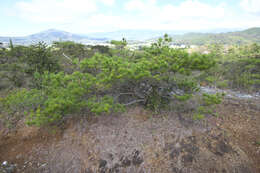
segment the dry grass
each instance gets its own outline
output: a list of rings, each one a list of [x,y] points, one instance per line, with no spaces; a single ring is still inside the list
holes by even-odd
[[[138,172],[161,173],[176,172],[180,171],[185,172],[213,172],[226,170],[227,172],[234,170],[241,173],[246,170],[251,170],[258,169],[260,172],[260,151],[259,146],[254,142],[260,138],[259,134],[260,115],[258,110],[253,109],[245,103],[241,103],[237,101],[229,101],[219,105],[217,109],[221,117],[207,117],[203,125],[194,123],[187,119],[189,116],[182,118],[174,113],[170,112],[162,114],[155,114],[139,107],[132,108],[122,115],[103,115],[99,117],[89,117],[73,118],[68,120],[63,129],[57,128],[45,130],[32,127],[20,126],[17,131],[1,137],[0,144],[0,161],[7,160],[12,163],[18,163],[20,171],[29,172],[72,172],[79,173],[92,170],[92,172],[127,172],[131,173]],[[130,164],[123,161],[127,158]],[[102,167],[101,163],[105,163]]]

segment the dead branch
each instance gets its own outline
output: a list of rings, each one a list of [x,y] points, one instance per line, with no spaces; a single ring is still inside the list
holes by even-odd
[[[138,99],[140,100],[135,100],[125,104],[122,105],[126,106],[131,105],[136,103],[145,101],[145,99]]]

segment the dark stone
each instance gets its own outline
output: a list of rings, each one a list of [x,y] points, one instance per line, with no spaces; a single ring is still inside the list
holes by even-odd
[[[114,168],[119,168],[120,166],[117,162],[114,166]]]
[[[126,157],[122,157],[121,159],[121,163],[122,167],[127,167],[131,165],[131,161]]]
[[[85,173],[95,173],[89,168],[88,167],[85,171]]]
[[[196,137],[194,136],[189,136],[188,138],[191,143],[196,144],[197,142]]]
[[[170,158],[173,159],[179,156],[180,152],[180,149],[173,149],[173,150],[170,154]]]
[[[244,165],[240,165],[236,167],[235,166],[234,173],[253,173],[253,171],[248,167]]]
[[[222,171],[222,173],[227,173],[226,169],[223,168]]]
[[[194,125],[194,121],[191,119],[186,118],[179,114],[178,117],[179,121],[185,128],[189,128]]]
[[[200,153],[199,152],[199,148],[193,144],[191,143],[182,143],[181,150],[184,150],[189,153],[193,155]]]
[[[113,168],[109,169],[108,173],[109,172],[110,173],[119,173],[120,171],[119,172],[120,165],[119,164],[115,164]]]
[[[170,151],[173,147],[175,145],[172,143],[166,143],[164,148],[163,151],[166,152]]]
[[[188,166],[192,164],[194,158],[193,157],[191,154],[187,154],[182,157],[182,161],[184,164],[184,166]]]
[[[106,160],[102,160],[102,158],[99,162],[99,168],[105,168],[107,164],[107,161]]]
[[[218,173],[219,172],[216,168],[212,167],[214,168],[210,168],[209,171],[211,173]]]
[[[0,173],[15,173],[16,171],[16,166],[14,165],[8,165],[10,164],[6,165],[2,167],[0,165]]]
[[[108,156],[110,160],[113,160],[114,159],[113,154],[109,153]]]
[[[215,154],[218,155],[222,156],[226,153],[228,153],[232,151],[232,150],[231,146],[227,144],[223,141],[219,141],[221,142],[217,142],[219,143],[217,144]]]
[[[107,168],[105,166],[104,168],[100,168],[99,171],[99,173],[107,173]]]
[[[133,152],[133,157],[132,161],[133,165],[140,165],[143,161],[143,160],[140,156],[140,152],[137,150]]]
[[[173,173],[182,173],[182,170],[176,167],[173,167],[172,170]]]
[[[106,173],[106,169],[104,168],[105,169],[100,169],[100,173]]]

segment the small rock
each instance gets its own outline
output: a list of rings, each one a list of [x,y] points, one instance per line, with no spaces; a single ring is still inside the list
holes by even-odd
[[[89,168],[88,167],[85,171],[85,173],[93,173],[93,171]]]
[[[194,158],[193,157],[191,154],[187,154],[183,156],[182,159],[183,162],[185,167],[191,165],[193,161]]]
[[[231,146],[227,144],[223,141],[221,141],[217,144],[215,154],[222,156],[226,153],[228,153],[232,151],[232,150]]]
[[[99,168],[103,168],[107,165],[107,161],[105,160],[100,160],[99,163]]]
[[[133,152],[133,160],[132,161],[133,165],[140,165],[143,161],[143,160],[140,156],[140,152],[137,150]]]
[[[121,160],[121,164],[123,167],[127,167],[131,165],[131,161],[126,157],[122,157]]]
[[[181,152],[181,150],[179,149],[173,149],[171,153],[170,154],[170,158],[173,159],[177,157],[178,157]]]

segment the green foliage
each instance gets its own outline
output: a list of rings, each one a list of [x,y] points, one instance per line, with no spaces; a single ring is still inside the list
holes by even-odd
[[[213,112],[213,111],[210,107],[203,105],[205,106],[199,106],[197,110],[200,114],[212,114]]]
[[[88,48],[84,45],[79,43],[76,43],[72,41],[65,41],[63,42],[54,42],[52,46],[52,50],[53,54],[57,56],[61,56],[61,55],[65,54],[73,59],[77,58],[79,59],[83,59],[87,57],[90,57],[94,55],[94,52],[93,52]]]
[[[228,80],[221,80],[223,81],[218,81],[216,82],[216,86],[219,88],[228,88]]]
[[[95,52],[93,53],[98,53],[111,55],[110,52],[110,48],[107,46],[99,45],[95,45],[90,48]]]
[[[256,44],[253,44],[253,45],[242,47],[239,49],[240,55],[237,61],[232,63],[233,68],[231,68],[232,72],[236,75],[231,76],[231,75],[227,77],[232,81],[233,86],[237,88],[243,88],[249,90],[258,90],[260,86],[258,80],[259,82],[260,76],[260,46]]]
[[[203,119],[206,115],[212,115],[217,117],[219,116],[215,109],[216,109],[216,105],[221,104],[224,96],[225,95],[218,93],[214,94],[203,94],[202,97],[201,101],[200,106],[197,107],[195,113],[193,115],[193,119],[195,120],[199,120]]]
[[[197,121],[195,120],[201,120],[205,118],[205,115],[198,113],[193,115],[193,120]]]
[[[116,112],[123,111],[124,109],[123,105],[115,103],[114,99],[112,97],[108,96],[105,96],[100,99],[99,99],[95,97],[90,98],[87,102],[87,105],[90,109],[90,111],[98,115],[100,115],[102,113],[111,113],[112,109],[113,110]]]
[[[13,47],[9,50],[6,49],[0,50],[0,83],[7,85],[5,86],[21,87],[24,83],[24,79],[25,75],[24,70],[25,63],[24,65],[23,59],[25,56],[26,52],[26,48],[23,46],[15,46],[17,47]]]
[[[99,100],[95,98],[94,87],[96,80],[94,77],[89,74],[84,74],[77,72],[70,75],[66,75],[61,72],[57,74],[45,72],[42,76],[42,83],[43,87],[40,89],[36,89],[28,90],[24,89],[10,94],[2,100],[3,105],[9,110],[25,110],[27,117],[27,123],[30,125],[36,125],[38,126],[46,124],[53,123],[60,121],[62,118],[71,113],[75,113],[79,111],[83,108],[88,108],[91,112],[99,114],[102,112],[109,112],[113,109],[118,110],[117,111],[121,109],[120,105],[114,103],[112,98],[105,96],[100,99]]]
[[[57,72],[61,70],[60,64],[57,57],[53,55],[51,49],[44,43],[40,42],[39,44],[33,45],[29,47],[21,46],[17,46],[11,45],[10,50],[6,49],[4,50],[0,50],[0,81],[14,87],[25,87],[29,85],[35,87],[39,87],[39,80],[34,79],[35,75],[42,75],[46,71],[53,72]]]
[[[220,104],[222,101],[222,99],[224,95],[219,93],[213,94],[208,94],[204,93],[202,99],[203,97],[203,101],[206,106],[212,106],[210,105]]]
[[[117,47],[115,48],[123,49],[127,44],[127,42],[125,38],[124,37],[121,41],[113,40],[112,39],[111,44],[115,45]]]
[[[10,38],[9,42],[9,46],[12,51],[14,48],[12,40]]]
[[[213,76],[208,76],[208,78],[207,76],[205,80],[210,83],[214,83],[216,80],[217,79]]]
[[[166,34],[165,34],[163,38],[159,38],[157,42],[152,44],[152,48],[155,49],[156,49],[159,50],[157,49],[168,48],[169,47],[169,43],[173,42],[172,41],[172,38],[168,36],[170,35]]]
[[[260,139],[258,139],[257,141],[256,139],[256,143],[259,147],[260,145]]]
[[[25,89],[18,89],[20,90],[15,90],[7,95],[7,97],[0,98],[0,114],[2,114],[1,118],[8,127],[13,127],[23,116],[24,118],[24,113],[25,113],[30,110],[33,109],[37,108],[37,104],[38,105],[42,102],[43,98],[43,96],[36,90],[31,90],[29,91]]]
[[[22,89],[9,94],[0,103],[7,109],[14,111],[19,111],[23,110],[24,114],[27,118],[27,124],[40,126],[40,125],[56,123],[70,115],[82,111],[98,115],[104,113],[109,113],[124,110],[124,107],[134,104],[140,104],[152,110],[157,111],[167,106],[173,100],[180,100],[185,101],[191,98],[193,93],[197,91],[197,82],[191,74],[195,71],[205,70],[215,65],[214,61],[209,55],[193,54],[189,54],[184,50],[171,49],[168,45],[171,40],[167,35],[161,39],[150,48],[146,48],[136,56],[125,49],[126,41],[119,42],[120,50],[111,56],[108,54],[101,54],[97,53],[90,57],[83,59],[73,58],[69,67],[76,66],[76,68],[71,68],[72,72],[59,72],[60,68],[59,63],[55,57],[58,50],[52,50],[42,43],[30,47],[25,57],[24,57],[28,73],[32,76],[34,86],[33,89]],[[69,50],[65,47],[76,44],[70,43],[55,43],[56,48]]]
[[[230,47],[227,52],[219,46],[212,46],[211,50],[212,58],[218,63],[214,67],[207,70],[202,74],[201,74],[199,78],[206,82],[208,85],[212,85],[216,87],[223,88],[233,88],[241,90],[254,91],[259,90],[260,86],[260,46],[257,44],[253,44],[251,45],[240,46],[236,46]]]
[[[192,96],[191,94],[183,94],[185,95],[182,95],[178,96],[180,95],[175,95],[176,99],[180,101],[185,101],[189,100]]]
[[[216,63],[213,59],[212,54],[208,55],[204,54],[200,55],[197,53],[192,53],[189,58],[189,61],[190,65],[193,70],[205,70],[209,69],[214,66],[215,66],[215,62]]]
[[[66,75],[61,72],[57,74],[49,73],[44,73],[42,80],[42,84],[43,86],[41,90],[37,91],[45,96],[43,102],[37,105],[37,109],[30,110],[29,114],[28,123],[38,125],[56,122],[63,118],[61,117],[71,113],[76,112],[86,105],[86,103],[83,98],[89,91],[88,86],[89,88],[91,84],[86,80],[92,81],[91,76],[83,75],[79,73],[74,73],[70,75]]]
[[[235,46],[227,49],[220,44],[210,45],[210,54],[190,53],[183,49],[171,49],[169,45],[173,40],[166,34],[150,47],[146,47],[138,51],[131,51],[127,49],[127,43],[125,39],[121,41],[112,41],[116,48],[93,46],[89,47],[73,42],[56,42],[50,47],[43,43],[27,47],[21,46],[14,46],[10,49],[0,49],[0,82],[13,87],[6,95],[0,99],[0,114],[8,119],[15,116],[19,118],[26,116],[28,125],[40,125],[58,123],[68,116],[75,114],[85,114],[98,115],[121,111],[127,106],[138,104],[154,111],[158,111],[170,107],[170,103],[180,103],[185,107],[199,89],[198,83],[206,82],[207,85],[224,88],[252,88],[256,90],[260,88],[260,46],[256,44],[245,46]],[[216,105],[222,102],[223,94],[203,94],[199,99],[193,116],[193,120],[201,120],[207,115],[217,116]]]
[[[41,103],[42,101],[42,97],[38,91],[33,89],[34,90],[30,90],[22,89],[20,90],[16,90],[10,93],[7,97],[3,98],[0,99],[0,102],[3,108],[12,114],[18,112],[22,112],[32,108],[35,108],[36,105]]]
[[[157,109],[172,98],[168,96],[171,90],[179,89],[188,93],[185,95],[174,97],[180,99],[189,99],[192,92],[196,91],[197,85],[194,80],[187,78],[192,70],[202,70],[206,68],[209,68],[214,65],[209,57],[198,54],[194,54],[190,55],[182,50],[170,49],[166,43],[168,39],[167,38],[160,39],[158,45],[155,45],[150,48],[145,48],[146,51],[141,58],[127,58],[115,56],[113,57],[97,54],[91,58],[83,60],[80,64],[81,69],[94,75],[101,81],[98,84],[104,83],[101,85],[105,88],[111,87],[115,90],[119,91],[123,89],[117,86],[128,86],[121,92],[132,92],[136,88],[140,88],[142,84],[147,88],[139,93],[134,93],[133,96],[138,99],[143,99],[144,104],[152,109]],[[194,57],[203,64],[203,66],[190,60]],[[182,77],[175,77],[180,76]]]
[[[46,71],[52,72],[56,72],[60,70],[60,65],[59,67],[58,59],[52,56],[50,47],[49,49],[46,44],[42,42],[37,43],[39,44],[33,45],[29,48],[31,49],[28,49],[27,55],[24,59],[24,60],[28,65],[26,71],[26,72],[30,74],[34,74],[36,72],[43,74],[45,70]]]

